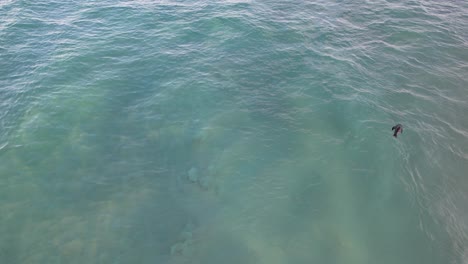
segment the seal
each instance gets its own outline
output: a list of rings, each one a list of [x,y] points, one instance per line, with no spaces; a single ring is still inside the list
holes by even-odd
[[[392,131],[394,131],[393,137],[394,136],[396,139],[398,132],[402,133],[403,131],[402,125],[400,124],[398,124],[392,127]]]

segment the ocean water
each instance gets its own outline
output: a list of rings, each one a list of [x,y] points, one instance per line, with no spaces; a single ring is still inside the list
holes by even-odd
[[[61,263],[252,264],[309,263],[468,264],[468,2],[462,0],[358,1],[226,1],[116,0],[112,1],[0,0],[0,264]],[[400,122],[405,130],[395,140],[391,127]]]

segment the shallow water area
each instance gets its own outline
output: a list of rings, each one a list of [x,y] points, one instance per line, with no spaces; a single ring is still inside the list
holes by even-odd
[[[324,263],[435,263],[466,263],[468,259],[468,215],[465,209],[468,165],[467,79],[468,57],[468,5],[462,1],[409,1],[361,1],[345,3],[338,1],[289,2],[269,1],[114,1],[60,2],[49,0],[28,3],[14,0],[0,2],[0,263],[204,263]],[[403,124],[404,132],[393,139],[391,127],[397,123]]]

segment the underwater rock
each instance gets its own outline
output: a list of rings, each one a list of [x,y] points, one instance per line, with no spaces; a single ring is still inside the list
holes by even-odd
[[[185,247],[184,243],[179,243],[181,242],[177,243],[172,246],[171,245],[170,254],[173,255],[183,255],[184,247]]]
[[[191,182],[195,182],[194,183],[198,181],[198,170],[194,167],[192,167],[188,172],[188,178]]]
[[[188,176],[187,176],[189,181],[194,184],[199,188],[204,191],[214,190],[216,189],[216,185],[214,181],[214,178],[210,175],[203,175],[207,172],[205,170],[201,175],[196,167],[192,167],[188,172]]]
[[[184,256],[188,255],[191,250],[191,246],[193,243],[193,233],[190,231],[183,231],[180,237],[180,241],[171,246],[170,253],[172,255],[177,255]]]

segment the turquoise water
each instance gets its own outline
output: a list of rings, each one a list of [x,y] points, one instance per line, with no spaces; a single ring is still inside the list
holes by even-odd
[[[468,2],[462,1],[186,1],[62,1],[48,0],[34,1],[6,0],[0,1],[0,263],[169,263],[232,264],[321,263],[363,264],[468,263],[468,118]],[[390,128],[400,122],[405,131],[395,139]]]

